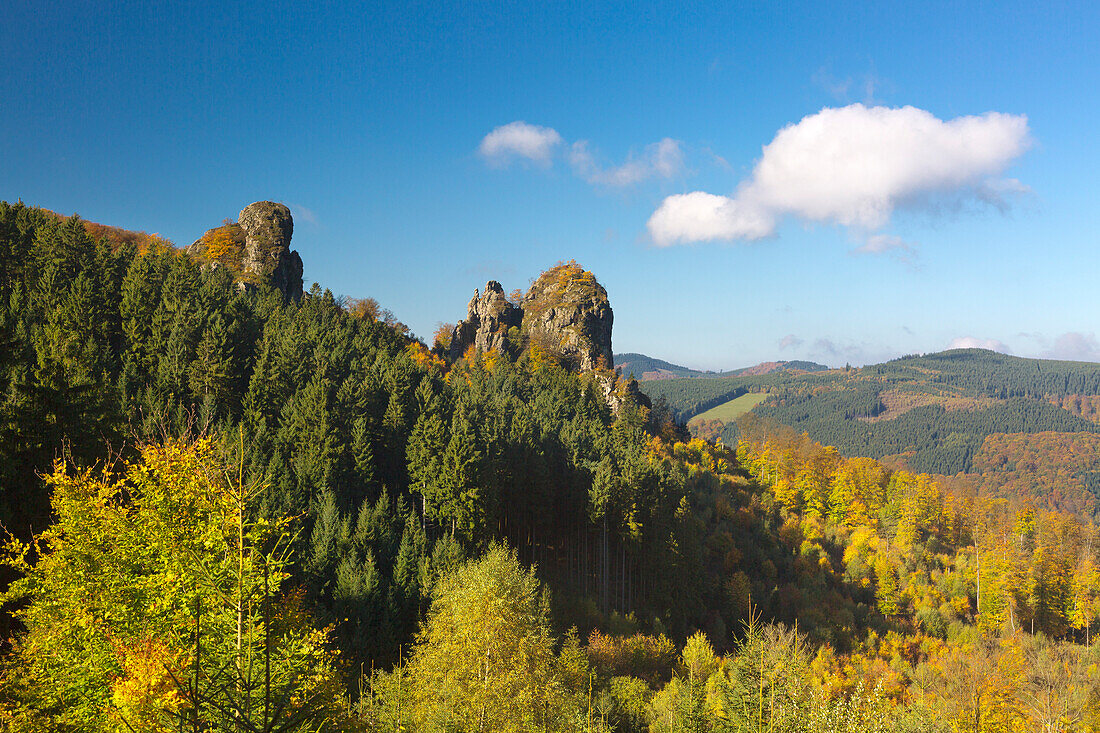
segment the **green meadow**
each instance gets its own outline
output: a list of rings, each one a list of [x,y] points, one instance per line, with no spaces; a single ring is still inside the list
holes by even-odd
[[[694,417],[691,422],[710,420],[719,420],[725,423],[732,422],[745,413],[751,410],[765,400],[769,396],[764,393],[747,393],[708,410]]]

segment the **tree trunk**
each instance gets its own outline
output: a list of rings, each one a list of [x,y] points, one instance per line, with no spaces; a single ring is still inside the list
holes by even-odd
[[[608,545],[608,533],[607,518],[605,513],[602,523],[602,555],[601,570],[602,578],[601,597],[603,612],[606,617],[609,613],[609,568]]]

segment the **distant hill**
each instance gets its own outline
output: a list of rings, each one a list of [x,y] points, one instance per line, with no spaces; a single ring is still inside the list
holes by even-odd
[[[679,378],[691,378],[709,376],[719,376],[718,373],[695,370],[681,366],[659,359],[636,353],[614,354],[615,369],[625,376],[633,375],[638,381],[644,381]]]
[[[743,369],[739,375],[644,382],[640,387],[653,400],[664,398],[679,420],[711,436],[719,434],[728,445],[736,441],[736,425],[726,421],[719,433],[715,421],[744,411],[737,399],[750,392],[767,395],[751,412],[808,433],[813,440],[837,447],[843,455],[873,457],[917,471],[952,476],[966,473],[977,487],[999,495],[1027,495],[1061,510],[1090,513],[1100,508],[1100,457],[1079,457],[1073,471],[1057,484],[1038,468],[1028,471],[1034,455],[1064,452],[1062,445],[1083,445],[1063,436],[1100,434],[1100,364],[1019,358],[977,348],[902,358],[861,368],[818,371],[779,370],[763,373]],[[1006,465],[1012,467],[1011,480],[1006,477]]]
[[[642,354],[632,353],[614,354],[615,368],[625,376],[633,375],[638,381],[648,381],[684,378],[720,378],[768,374],[773,372],[794,370],[799,371],[812,372],[828,370],[828,366],[806,361],[777,361],[763,362],[753,366],[720,372],[695,370]]]
[[[796,360],[794,361],[781,361],[763,362],[756,365],[723,373],[727,376],[756,376],[786,371],[807,372],[817,372],[829,370],[827,366],[813,362]]]

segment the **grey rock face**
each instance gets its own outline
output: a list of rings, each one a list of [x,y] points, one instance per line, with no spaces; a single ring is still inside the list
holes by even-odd
[[[460,358],[472,344],[480,352],[506,349],[508,328],[518,327],[522,324],[523,311],[508,301],[500,284],[495,281],[488,281],[483,294],[475,290],[475,294],[468,305],[467,317],[456,325],[453,331],[450,346],[450,354],[452,358]]]
[[[649,402],[633,378],[623,379],[613,371],[612,340],[613,313],[605,290],[592,275],[573,261],[547,270],[533,283],[519,307],[508,301],[500,284],[489,280],[483,292],[476,291],[468,306],[466,318],[453,328],[449,351],[452,359],[460,359],[471,346],[482,352],[513,349],[515,342],[509,339],[509,330],[516,327],[529,348],[540,348],[563,365],[578,371],[586,372],[615,414],[627,403],[649,406]]]
[[[238,222],[245,235],[245,249],[242,261],[245,278],[256,282],[268,282],[288,296],[296,299],[301,297],[303,265],[298,253],[290,250],[290,243],[293,232],[293,221],[290,210],[284,205],[268,201],[251,203],[240,212]]]
[[[623,405],[630,403],[648,408],[652,407],[651,401],[640,389],[637,382],[632,376],[624,380],[618,373],[604,371],[597,373],[594,378],[602,396],[610,408],[613,414],[618,414]]]
[[[613,322],[613,312],[604,289],[589,272],[572,262],[552,268],[541,275],[532,285],[523,299],[522,330],[532,345],[537,345],[556,355],[565,363],[585,372],[600,368],[613,369],[611,337]]]
[[[299,299],[302,295],[302,260],[297,252],[290,250],[293,222],[290,210],[284,205],[266,201],[251,204],[241,211],[237,223],[228,222],[208,231],[184,250],[197,260],[204,269],[228,268],[240,289],[248,290],[265,283],[273,286],[290,298]]]
[[[483,293],[477,291],[468,306],[467,317],[453,328],[449,352],[453,359],[461,358],[472,345],[482,352],[508,348],[508,330],[517,326],[529,346],[543,349],[568,367],[581,371],[613,368],[611,337],[614,316],[605,291],[592,274],[572,261],[544,272],[529,289],[519,307],[508,301],[500,284],[494,280],[488,282]]]

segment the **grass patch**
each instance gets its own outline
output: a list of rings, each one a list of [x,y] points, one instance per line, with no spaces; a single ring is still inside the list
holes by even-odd
[[[694,417],[690,422],[709,420],[717,420],[727,423],[734,421],[743,414],[751,410],[769,397],[764,393],[747,393],[708,410]]]

